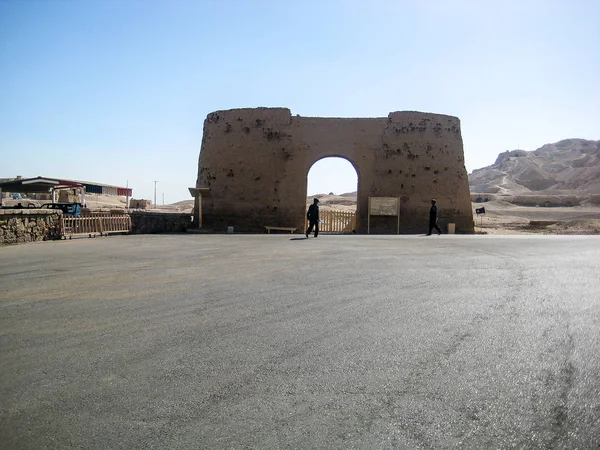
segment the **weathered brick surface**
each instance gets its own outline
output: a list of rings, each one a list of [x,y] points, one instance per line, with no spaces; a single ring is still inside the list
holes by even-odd
[[[11,244],[60,239],[61,237],[61,223],[62,211],[58,210],[20,209],[5,209],[0,211],[0,244]]]
[[[393,112],[386,118],[315,118],[293,117],[287,108],[255,108],[220,111],[209,114],[204,123],[204,129],[196,187],[210,188],[211,196],[203,198],[203,222],[205,227],[221,231],[232,225],[238,231],[264,231],[264,225],[304,227],[307,180],[308,169],[319,159],[332,156],[345,158],[352,163],[358,174],[357,231],[365,234],[367,230],[368,197],[373,196],[401,198],[401,233],[426,231],[431,197],[437,199],[442,224],[454,222],[458,233],[474,232],[467,173],[465,166],[459,118],[450,116],[417,112]],[[396,232],[396,218],[374,218],[372,232]]]

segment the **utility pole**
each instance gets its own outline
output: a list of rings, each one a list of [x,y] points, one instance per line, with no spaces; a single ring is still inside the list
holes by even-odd
[[[156,186],[158,182],[158,180],[153,181],[154,183],[154,208],[156,208]]]

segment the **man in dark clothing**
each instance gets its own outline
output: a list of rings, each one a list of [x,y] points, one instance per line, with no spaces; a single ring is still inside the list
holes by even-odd
[[[306,239],[312,231],[314,226],[314,238],[318,237],[319,225],[319,206],[318,208],[319,199],[315,198],[312,205],[309,206],[307,214],[307,218],[309,222],[309,226],[306,232]]]
[[[432,207],[431,205],[429,216],[429,230],[427,236],[430,236],[432,233],[433,228],[434,228],[438,231],[438,235],[442,235],[442,232],[438,226],[437,223],[437,211],[436,200],[432,198],[431,203]]]

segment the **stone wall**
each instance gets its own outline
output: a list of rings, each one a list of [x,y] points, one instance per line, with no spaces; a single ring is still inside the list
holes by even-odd
[[[0,244],[12,244],[39,241],[56,240],[61,238],[61,223],[62,211],[58,210],[20,209],[0,209]]]
[[[145,234],[172,232],[184,232],[191,228],[192,218],[191,214],[175,213],[164,213],[140,211],[130,212],[132,223],[132,233]]]
[[[29,242],[61,239],[61,225],[62,211],[58,210],[36,209],[0,209],[0,244],[12,244]],[[184,232],[191,228],[192,218],[191,214],[173,213],[164,213],[139,211],[130,213],[132,221],[132,233],[145,233]]]
[[[202,196],[203,226],[218,231],[233,225],[237,231],[264,231],[265,225],[303,228],[306,209],[307,174],[313,164],[320,159],[331,156],[344,158],[352,163],[358,174],[357,219],[358,232],[367,233],[368,197],[399,197],[401,201],[400,229],[402,233],[426,232],[431,198],[436,198],[442,224],[454,222],[458,233],[473,233],[473,225],[467,172],[465,166],[459,119],[451,116],[416,112],[393,112],[386,118],[315,118],[293,117],[287,108],[255,108],[220,111],[209,114],[205,120],[196,188],[210,188],[210,196]],[[374,217],[371,223],[372,232],[396,233],[396,218]]]

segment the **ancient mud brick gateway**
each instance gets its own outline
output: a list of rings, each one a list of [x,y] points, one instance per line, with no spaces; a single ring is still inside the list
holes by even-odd
[[[459,118],[450,116],[409,111],[393,112],[386,118],[320,118],[293,116],[288,108],[253,108],[217,111],[208,115],[205,121],[196,188],[210,188],[210,197],[202,197],[203,226],[220,232],[232,225],[236,231],[264,232],[264,225],[304,228],[306,209],[307,173],[315,162],[326,157],[343,157],[353,164],[358,176],[357,233],[367,233],[368,197],[400,197],[400,233],[421,233],[426,231],[431,197],[437,199],[442,224],[455,223],[457,233],[473,233],[473,225],[467,173],[465,166]],[[396,217],[371,217],[371,233],[396,233]]]

